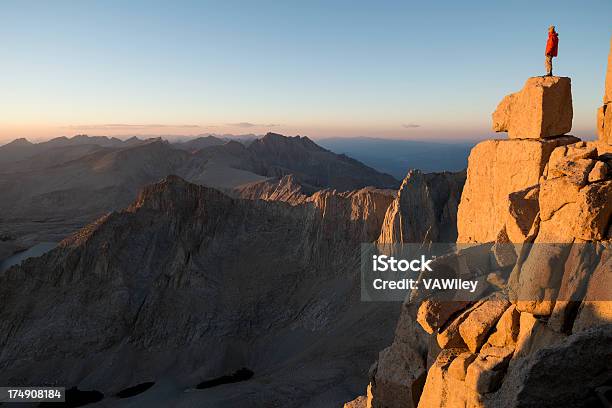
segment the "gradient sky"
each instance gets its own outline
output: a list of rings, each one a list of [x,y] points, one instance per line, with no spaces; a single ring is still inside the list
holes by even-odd
[[[587,136],[594,134],[595,111],[602,99],[607,55],[610,48],[612,0],[502,1],[265,1],[47,1],[3,0],[0,4],[0,36],[2,40],[0,71],[0,142],[19,137],[35,139],[80,133],[118,135],[150,134],[251,133],[275,132],[314,136],[373,136],[407,138],[479,138],[489,135],[490,115],[503,95],[518,90],[527,77],[542,74],[547,27],[555,23],[560,35],[559,57],[555,61],[556,74],[572,77],[574,101],[574,135]]]

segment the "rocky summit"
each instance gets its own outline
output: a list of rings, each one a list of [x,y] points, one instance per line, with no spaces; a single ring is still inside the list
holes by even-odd
[[[493,116],[493,129],[509,132],[510,140],[490,140],[479,143],[470,154],[467,176],[457,213],[457,244],[464,244],[448,257],[459,265],[459,276],[465,279],[480,279],[484,287],[479,300],[442,300],[413,293],[405,299],[392,344],[380,352],[369,373],[370,383],[361,396],[344,406],[357,408],[598,407],[609,407],[612,378],[612,291],[609,280],[612,267],[612,161],[607,140],[585,142],[571,136],[561,136],[571,128],[570,79],[554,78],[529,78],[523,90],[504,99]],[[387,234],[390,241],[401,242],[400,234]],[[495,272],[483,277],[482,270]]]
[[[493,122],[492,129],[496,132],[507,132],[510,139],[544,138],[566,134],[571,130],[573,115],[571,88],[571,79],[566,77],[532,77],[527,80],[523,88],[518,92],[507,95],[499,104],[492,116]]]

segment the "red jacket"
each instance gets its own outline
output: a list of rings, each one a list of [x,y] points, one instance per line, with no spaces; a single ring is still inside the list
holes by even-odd
[[[555,32],[549,32],[548,41],[547,40],[545,55],[549,56],[556,57],[558,52],[558,34]]]

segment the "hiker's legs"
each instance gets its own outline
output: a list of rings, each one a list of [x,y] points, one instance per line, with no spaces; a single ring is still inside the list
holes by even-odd
[[[546,73],[548,76],[552,76],[552,59],[553,57],[549,55],[546,55],[545,62]]]

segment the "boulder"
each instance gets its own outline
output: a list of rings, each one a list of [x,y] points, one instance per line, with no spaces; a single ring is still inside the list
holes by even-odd
[[[612,165],[612,143],[610,144],[598,139],[599,140],[587,141],[587,145],[595,147],[598,151],[599,159],[607,162],[609,169]]]
[[[575,240],[592,241],[605,239],[608,233],[608,227],[612,211],[612,179],[607,171],[608,165],[603,161],[608,160],[609,154],[606,149],[607,145],[600,142],[580,142],[572,145],[557,147],[550,156],[548,165],[539,187],[539,208],[540,226],[536,242],[545,243],[569,243]],[[588,184],[589,176],[592,180],[601,179]]]
[[[609,169],[608,165],[604,162],[600,161],[597,161],[588,175],[588,183],[598,182],[606,179]]]
[[[531,313],[521,312],[520,315],[519,332],[513,357],[514,360],[528,356],[543,348],[553,345],[561,341],[566,337],[565,335],[554,331],[548,328],[546,324]]]
[[[576,238],[586,241],[602,240],[606,238],[608,231],[608,227],[612,213],[612,180],[605,180],[590,184],[581,188],[575,184],[575,178],[569,177],[559,177],[544,181],[540,186],[540,229],[536,242],[549,243],[556,243],[571,242]]]
[[[451,372],[452,366],[458,367],[468,361],[472,362],[473,358],[464,356],[463,350],[459,349],[446,349],[441,352],[428,372],[422,395],[418,403],[418,408],[461,407],[484,407],[477,392],[464,386],[463,379],[457,379]],[[459,362],[455,363],[459,358]]]
[[[514,352],[514,345],[506,346],[494,346],[486,342],[481,349],[479,355],[487,357],[494,357],[499,358],[507,362],[510,360]]]
[[[579,187],[583,187],[588,182],[589,174],[597,162],[598,156],[597,148],[584,142],[580,142],[570,145],[557,147],[552,153],[544,173],[547,179],[566,176],[568,181]]]
[[[399,341],[379,353],[378,367],[374,376],[372,394],[373,392],[372,407],[380,407],[398,408],[407,407],[416,407],[427,372],[427,368],[423,356],[410,344]]]
[[[417,321],[427,333],[431,334],[445,324],[450,317],[466,307],[470,303],[466,301],[441,301],[433,299],[426,299],[419,307],[417,314]]]
[[[506,223],[510,213],[509,194],[537,185],[551,154],[556,147],[574,143],[580,140],[572,136],[562,137],[540,140],[533,139],[525,140],[489,140],[481,142],[472,149],[469,158],[466,183],[463,189],[457,215],[458,243],[477,243],[494,242],[499,232]],[[531,218],[531,213],[527,218]]]
[[[564,266],[563,275],[558,295],[552,313],[548,322],[547,326],[552,329],[559,332],[570,332],[578,308],[584,296],[589,279],[599,261],[599,257],[598,253],[601,249],[598,244],[586,242],[574,242],[571,249]]]
[[[489,333],[505,310],[509,307],[510,303],[505,299],[498,295],[497,297],[486,301],[468,315],[466,319],[459,325],[459,332],[461,337],[468,348],[473,353],[477,352],[485,341]]]
[[[518,336],[520,324],[520,314],[516,309],[515,305],[511,305],[502,315],[496,325],[495,330],[488,338],[487,343],[498,347],[513,346],[516,342]]]
[[[470,314],[484,303],[487,300],[485,299],[479,301],[460,314],[444,327],[444,329],[438,333],[436,337],[439,347],[443,349],[452,348],[467,348],[461,336],[459,329],[461,325]]]
[[[397,326],[393,343],[388,347],[379,353],[378,362],[370,377],[372,385],[372,408],[405,408],[416,407],[418,402],[427,373],[427,342],[426,335],[416,322],[416,305],[404,302]]]
[[[466,373],[465,382],[466,387],[474,390],[480,394],[489,393],[498,389],[504,376],[507,365],[507,361],[503,358],[494,356],[479,355],[469,366]]]
[[[479,356],[473,353],[468,352],[464,352],[459,355],[453,360],[448,369],[449,375],[455,379],[463,381],[466,375],[468,366]]]
[[[579,310],[572,329],[574,333],[602,325],[612,325],[612,288],[610,285],[610,274],[612,270],[612,244],[608,243],[604,244],[601,258],[596,268],[590,277],[584,298]]]
[[[566,158],[550,171],[554,177],[567,176],[569,181],[579,187],[583,187],[587,183],[589,175],[595,164],[595,160],[589,159],[583,159],[573,160]]]
[[[554,302],[563,274],[564,264],[572,245],[566,244],[539,244],[532,247],[527,258],[521,265],[517,282],[513,281],[511,289],[512,293],[516,293],[517,303],[517,309],[537,315],[550,315],[554,306]]]
[[[567,133],[571,130],[573,114],[571,88],[571,79],[566,77],[532,77],[527,80],[522,90],[507,96],[501,101],[496,110],[492,115],[493,123],[492,129],[496,132],[508,132],[508,136],[512,139],[543,138],[562,135]]]
[[[574,172],[567,168],[576,165],[572,164],[581,160],[598,160],[598,153],[597,146],[581,141],[572,144],[556,147],[550,155],[549,161],[545,169],[544,174],[545,178],[550,178],[559,177],[564,175],[568,175]]]

